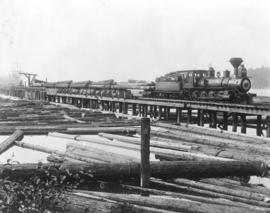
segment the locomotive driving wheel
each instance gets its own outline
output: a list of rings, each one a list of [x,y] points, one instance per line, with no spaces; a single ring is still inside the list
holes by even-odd
[[[191,96],[192,100],[197,100],[198,99],[200,94],[199,91],[195,90],[193,92],[192,90]]]
[[[200,96],[198,97],[206,99],[208,96],[208,95],[207,91],[201,91],[200,94]]]

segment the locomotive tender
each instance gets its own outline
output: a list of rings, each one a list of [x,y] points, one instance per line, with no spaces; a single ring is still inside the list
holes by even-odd
[[[176,99],[190,100],[211,101],[215,101],[239,103],[249,103],[254,94],[249,94],[248,92],[251,87],[251,83],[247,75],[246,69],[240,64],[244,61],[240,58],[231,58],[230,61],[234,69],[234,73],[231,77],[230,72],[227,70],[223,72],[223,77],[220,76],[220,72],[216,72],[211,66],[208,70],[189,70],[172,72],[156,79],[156,82],[134,81],[129,80],[128,82],[115,82],[114,80],[110,80],[95,82],[90,81],[78,82],[67,81],[52,83],[46,83],[45,86],[48,94],[55,94],[59,93],[72,94],[77,94],[89,96],[134,99],[142,97]]]

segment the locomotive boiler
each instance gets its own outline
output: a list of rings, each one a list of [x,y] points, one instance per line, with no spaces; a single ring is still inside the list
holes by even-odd
[[[189,70],[173,72],[167,74],[161,77],[156,79],[156,84],[155,89],[150,96],[158,98],[179,99],[192,100],[215,101],[219,101],[239,103],[248,103],[253,95],[248,93],[251,87],[251,82],[247,75],[245,67],[241,63],[244,61],[240,58],[231,58],[230,61],[234,69],[234,73],[231,77],[230,72],[227,70],[223,72],[223,77],[220,76],[220,72],[216,72],[211,66],[208,70]]]

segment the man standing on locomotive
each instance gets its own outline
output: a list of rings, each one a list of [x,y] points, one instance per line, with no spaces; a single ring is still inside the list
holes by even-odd
[[[247,70],[243,64],[241,66],[240,64],[239,71],[239,72],[241,76],[239,77],[247,77]]]

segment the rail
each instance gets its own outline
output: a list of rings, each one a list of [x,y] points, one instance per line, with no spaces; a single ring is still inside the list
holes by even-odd
[[[262,105],[250,105],[236,104],[226,103],[206,102],[200,101],[178,100],[165,99],[151,98],[129,99],[118,98],[104,97],[81,95],[71,94],[57,93],[57,96],[60,96],[74,98],[89,99],[103,101],[121,102],[125,103],[134,104],[149,105],[167,107],[179,108],[190,109],[197,109],[217,111],[233,113],[247,114],[254,115],[263,115],[270,116],[270,108]]]

